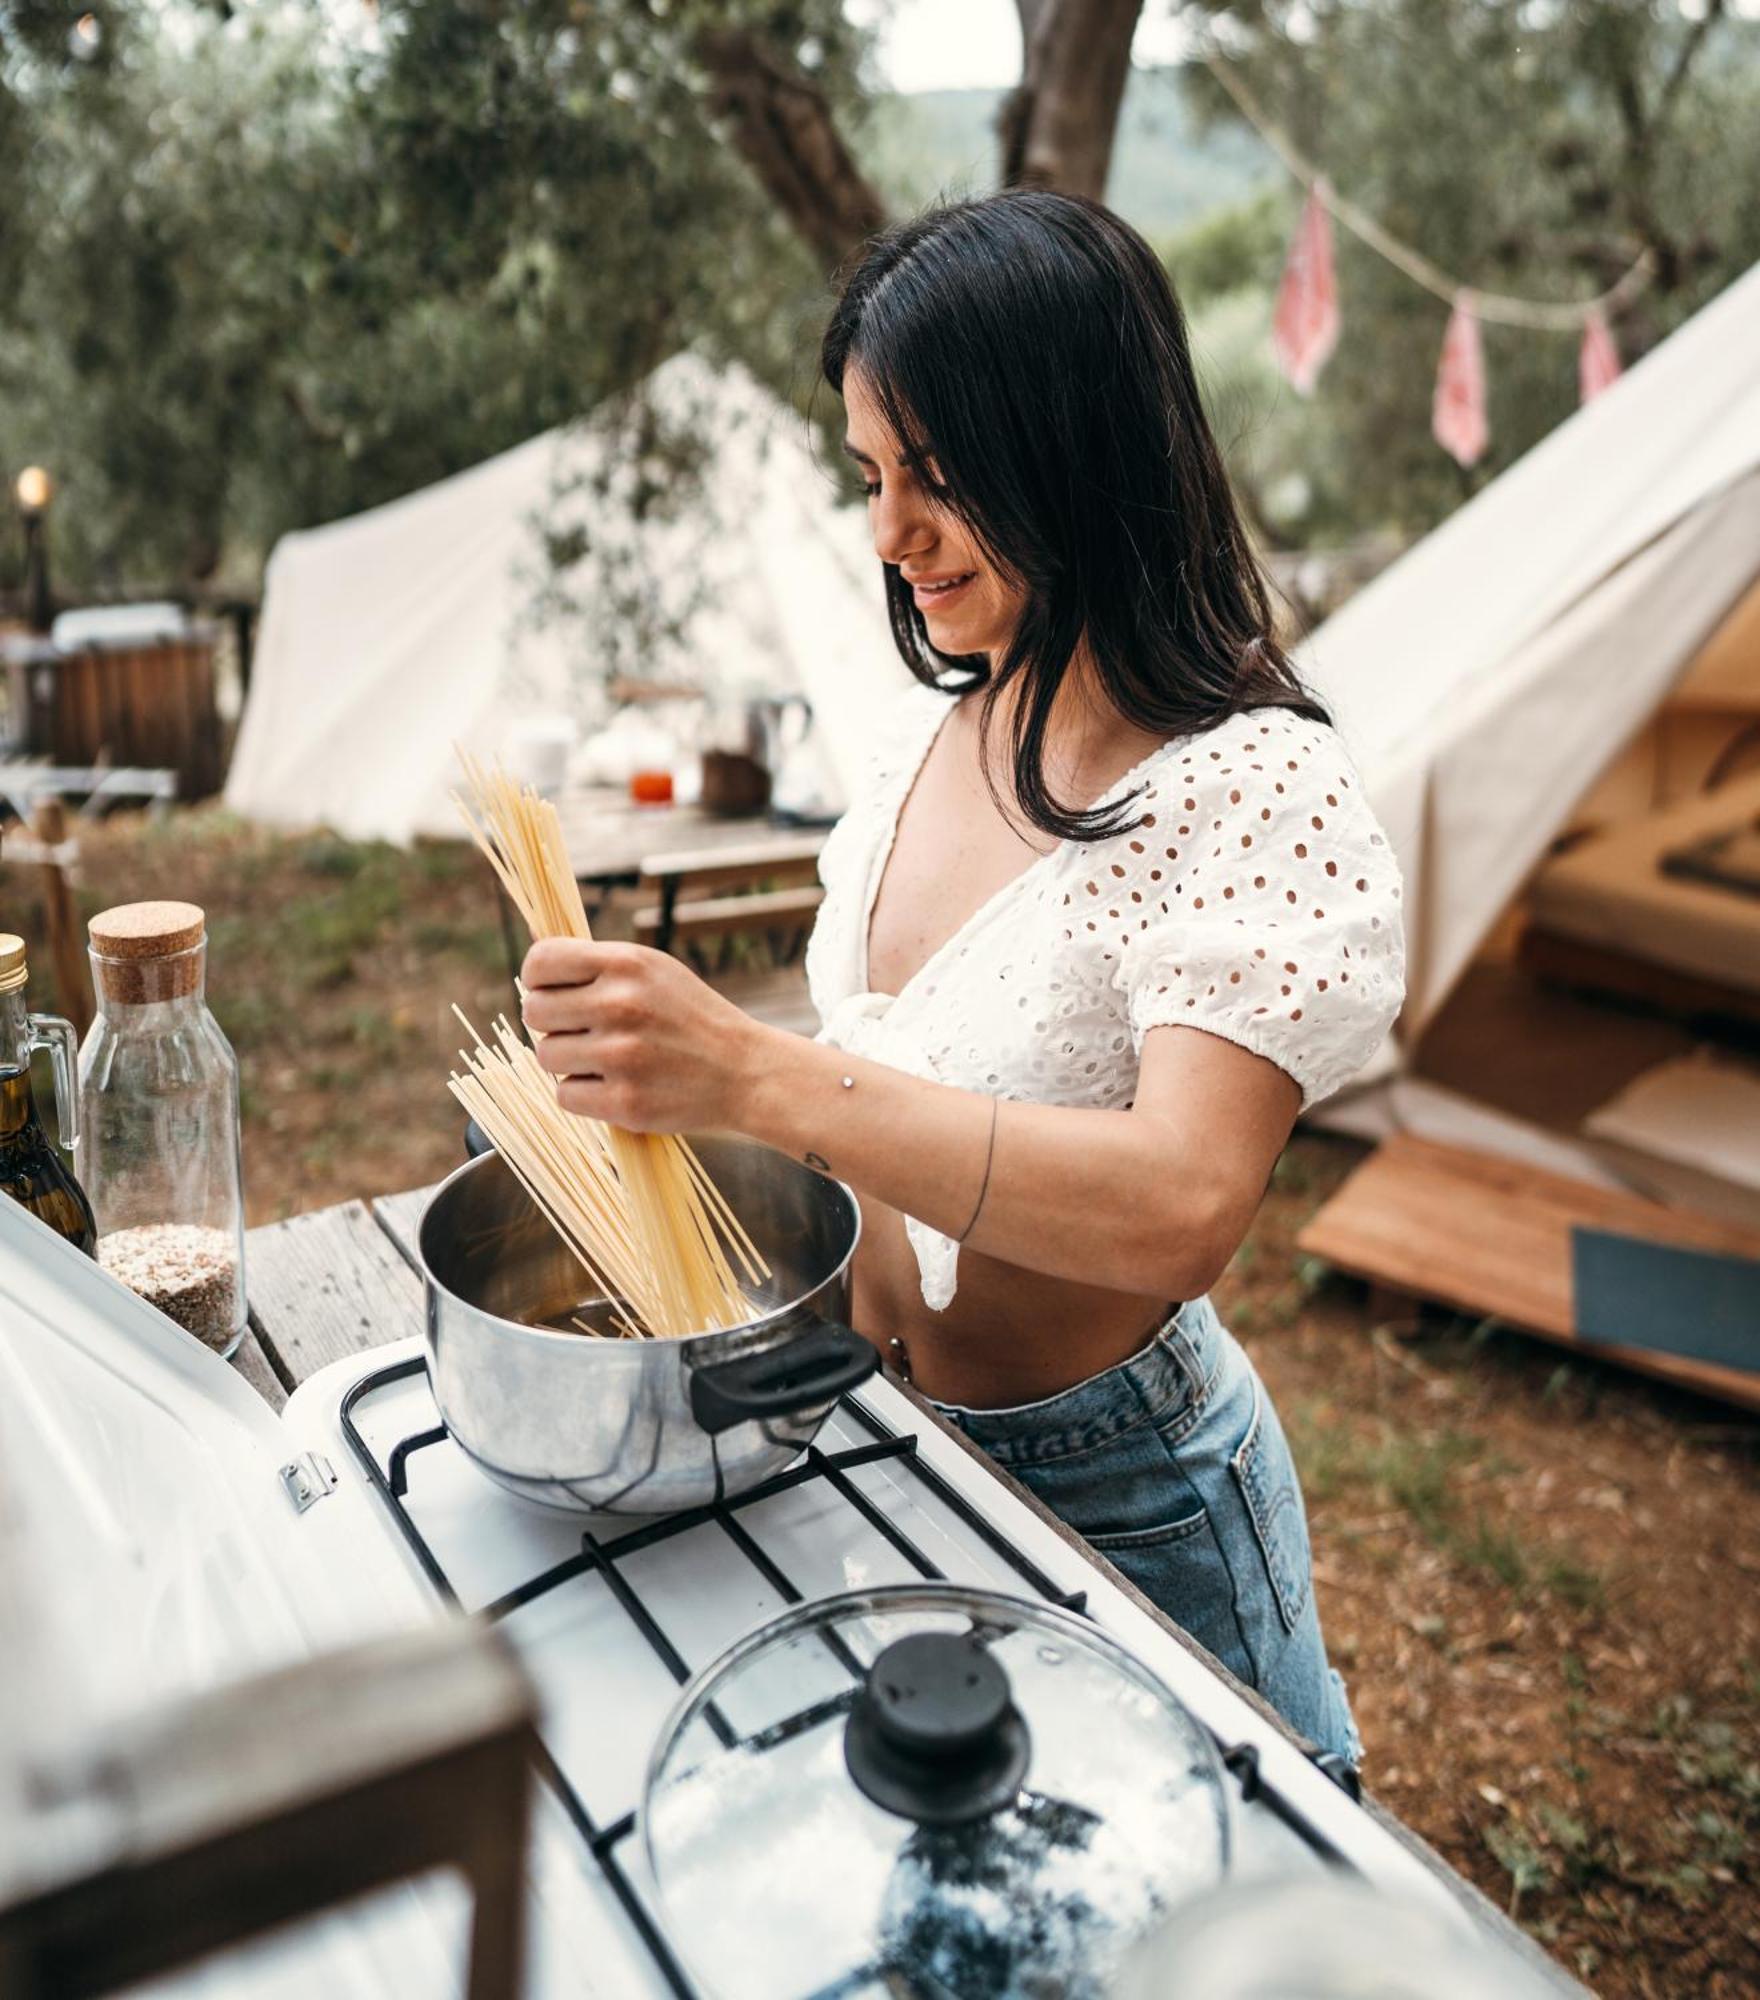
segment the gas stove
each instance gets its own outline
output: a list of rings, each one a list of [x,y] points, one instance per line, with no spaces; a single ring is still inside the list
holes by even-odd
[[[531,1949],[526,1991],[537,2000],[703,1995],[668,1934],[641,1857],[635,1819],[650,1753],[682,1684],[739,1638],[801,1601],[873,1586],[940,1578],[1078,1608],[1158,1674],[1215,1740],[1230,1778],[1235,1881],[1352,1871],[1382,1890],[1474,1923],[1438,1873],[1098,1563],[891,1383],[876,1380],[841,1404],[803,1459],[761,1487],[720,1504],[657,1520],[561,1515],[516,1499],[492,1483],[448,1435],[431,1396],[419,1342],[394,1343],[328,1366],[301,1386],[278,1419],[221,1363],[74,1253],[61,1259],[35,1221],[0,1202],[0,1421],[11,1410],[4,1452],[33,1498],[39,1568],[60,1578],[84,1548],[84,1591],[111,1644],[138,1621],[143,1659],[96,1694],[140,1700],[184,1692],[366,1635],[469,1612],[495,1624],[517,1652],[541,1697],[541,1785],[529,1859]],[[199,1972],[155,1984],[155,1994],[309,1992],[315,1951],[352,1967],[338,1991],[368,1996],[457,1992],[464,1896],[446,1883],[425,1882],[246,1955],[252,1969],[217,1985]]]

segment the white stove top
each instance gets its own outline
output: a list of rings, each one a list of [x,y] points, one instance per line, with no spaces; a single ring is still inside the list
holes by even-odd
[[[466,1459],[440,1429],[416,1342],[397,1343],[331,1366],[304,1384],[278,1420],[228,1368],[9,1203],[0,1205],[0,1464],[24,1507],[24,1540],[82,1685],[47,1690],[89,1722],[371,1634],[451,1615],[447,1599],[495,1616],[539,1687],[553,1783],[541,1788],[533,1850],[532,2000],[632,2000],[699,1993],[669,1954],[631,1829],[650,1750],[685,1678],[794,1600],[931,1576],[1026,1596],[1082,1594],[1094,1620],[1154,1670],[1228,1751],[1247,1745],[1269,1798],[1233,1785],[1235,1879],[1323,1870],[1328,1852],[1388,1892],[1469,1919],[1436,1876],[1173,1635],[888,1383],[872,1382],[824,1428],[806,1476],[748,1504],[670,1524],[552,1513],[506,1495]],[[463,1895],[428,1883],[153,1987],[154,1994],[258,1999],[319,1990],[365,2000],[459,1991]],[[301,1512],[290,1505],[282,1469],[305,1452],[329,1462],[336,1486]],[[397,1460],[406,1486],[399,1504],[390,1491]]]
[[[541,1691],[544,1738],[573,1804],[599,1833],[628,1827],[638,1803],[649,1753],[678,1694],[679,1673],[693,1673],[795,1600],[933,1576],[1019,1595],[1083,1595],[1087,1612],[1156,1671],[1226,1748],[1252,1745],[1261,1778],[1303,1830],[1234,1783],[1234,1875],[1237,1880],[1325,1869],[1327,1848],[1392,1893],[1448,1902],[1432,1875],[1222,1680],[887,1383],[873,1381],[831,1418],[817,1444],[827,1461],[877,1454],[833,1477],[811,1470],[787,1490],[686,1526],[552,1513],[502,1493],[447,1438],[412,1449],[403,1463],[405,1517],[466,1611],[493,1611]],[[570,1965],[542,1949],[536,1992],[562,1994],[694,1994],[685,1969],[658,1960],[620,1891],[661,1931],[635,1837],[613,1841],[609,1876],[596,1864],[564,1812],[546,1814],[538,1928],[541,1943],[563,1896],[575,1930],[590,1909],[595,1936],[589,1956]],[[301,1388],[286,1411],[291,1429],[347,1478],[363,1448],[385,1475],[401,1442],[433,1432],[439,1421],[414,1342],[328,1368]],[[438,1609],[441,1596],[412,1548],[393,1531],[408,1576]],[[402,1377],[364,1388],[352,1406],[353,1440],[346,1435],[342,1407],[354,1390],[402,1367]],[[599,1545],[617,1579],[583,1551],[583,1530]],[[642,1629],[643,1616],[656,1627],[671,1662]],[[376,1494],[388,1524],[393,1501]]]

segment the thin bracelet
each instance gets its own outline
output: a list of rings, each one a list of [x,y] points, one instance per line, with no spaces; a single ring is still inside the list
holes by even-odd
[[[994,1154],[999,1100],[992,1097],[992,1116],[983,1177],[976,1205],[964,1230],[952,1240],[962,1245],[975,1226],[983,1207],[987,1194]]]

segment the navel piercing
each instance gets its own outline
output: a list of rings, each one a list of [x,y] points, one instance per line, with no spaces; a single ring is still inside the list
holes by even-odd
[[[854,1088],[854,1077],[846,1074],[840,1078],[842,1088],[849,1090]]]

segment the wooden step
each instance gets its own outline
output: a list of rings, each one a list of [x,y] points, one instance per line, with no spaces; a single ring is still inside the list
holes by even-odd
[[[1297,1249],[1387,1290],[1477,1316],[1497,1318],[1554,1342],[1753,1410],[1760,1410],[1760,1375],[1643,1349],[1580,1340],[1576,1330],[1571,1231],[1580,1225],[1692,1248],[1760,1259],[1760,1233],[1621,1192],[1609,1191],[1510,1160],[1401,1135],[1384,1142],[1297,1235]]]

